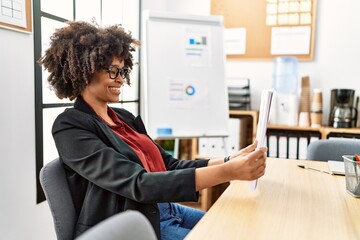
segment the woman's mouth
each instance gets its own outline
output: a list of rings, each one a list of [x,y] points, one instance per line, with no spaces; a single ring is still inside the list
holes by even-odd
[[[109,87],[109,91],[115,94],[120,94],[120,87]]]

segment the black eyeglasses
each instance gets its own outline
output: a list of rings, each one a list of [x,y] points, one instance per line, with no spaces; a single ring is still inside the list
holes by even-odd
[[[132,70],[128,67],[124,67],[120,69],[118,66],[110,66],[106,71],[108,72],[110,80],[111,79],[115,79],[120,75],[122,79],[126,79],[129,80],[129,75],[131,71]]]

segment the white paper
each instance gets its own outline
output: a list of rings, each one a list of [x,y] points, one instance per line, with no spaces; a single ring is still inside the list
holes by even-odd
[[[210,27],[184,27],[183,40],[184,47],[183,52],[183,61],[184,65],[188,66],[197,67],[206,67],[210,66],[212,61],[211,44],[211,31]]]
[[[275,55],[280,54],[310,54],[311,30],[311,26],[299,26],[297,27],[273,27],[271,31],[271,54]]]
[[[246,53],[246,29],[244,28],[226,28],[224,31],[224,46],[225,54],[228,55],[237,54],[242,55]]]
[[[267,90],[263,90],[261,95],[261,99],[259,113],[259,118],[258,122],[256,138],[258,142],[257,149],[261,147],[265,146],[266,141],[265,140],[267,130],[267,126],[269,119],[269,114],[270,112],[273,93],[274,89],[269,89]],[[249,182],[249,189],[250,191],[254,191],[256,189],[258,180],[254,180]]]
[[[345,168],[344,161],[328,160],[328,165],[329,169],[332,174],[345,175]]]
[[[204,78],[202,79],[194,79],[186,78],[188,79],[169,78],[168,83],[169,83],[168,94],[168,106],[172,108],[187,109],[200,109],[209,108],[210,103],[209,88],[208,80]]]

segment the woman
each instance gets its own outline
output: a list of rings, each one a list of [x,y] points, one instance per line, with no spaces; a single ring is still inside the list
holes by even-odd
[[[115,214],[129,209],[138,210],[149,219],[158,237],[162,239],[183,239],[205,212],[172,203],[184,201],[197,201],[199,190],[236,179],[251,180],[261,177],[265,173],[266,147],[255,151],[256,143],[224,159],[198,160],[178,160],[168,154],[147,135],[146,130],[140,117],[135,117],[127,110],[108,107],[109,102],[118,102],[122,87],[125,83],[130,84],[129,74],[133,66],[132,53],[139,43],[121,27],[115,26],[103,28],[84,22],[68,22],[68,26],[57,30],[51,38],[51,43],[45,54],[39,61],[50,73],[48,81],[59,98],[76,99],[74,106],[58,116],[53,125],[52,132],[60,158],[65,169],[78,217],[75,236],[79,235],[97,223]]]

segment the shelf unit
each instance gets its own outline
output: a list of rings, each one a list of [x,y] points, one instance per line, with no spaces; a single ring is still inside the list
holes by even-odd
[[[320,139],[339,138],[360,138],[360,128],[336,128],[324,126],[318,128],[306,127],[293,126],[277,125],[268,125],[267,132],[267,139],[268,155],[271,157],[275,157],[297,159],[306,159],[307,147],[311,141]]]
[[[247,126],[246,139],[247,139],[246,143],[249,144],[250,144],[254,141],[256,137],[256,133],[258,118],[258,111],[254,110],[230,110],[229,112],[230,118],[239,118],[243,119],[244,118],[249,119]]]
[[[339,137],[356,138],[360,138],[360,128],[340,128],[326,127],[322,127],[321,131],[322,133],[322,139],[327,139],[331,137]]]
[[[268,125],[268,131],[275,130],[285,131],[302,132],[306,132],[319,133],[320,135],[319,139],[327,139],[331,137],[333,136],[331,135],[337,135],[337,137],[347,137],[360,138],[360,128],[335,128],[327,126],[317,127],[319,128],[307,127],[294,126],[278,125]]]

